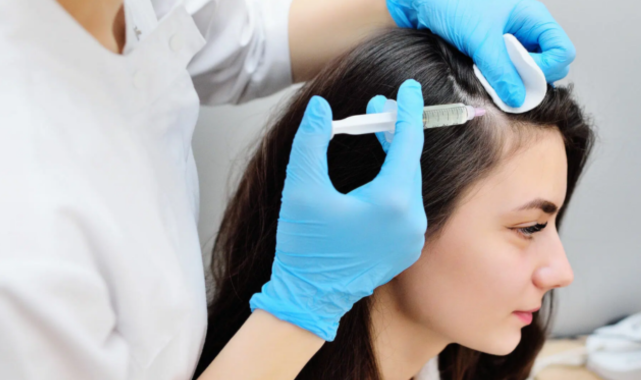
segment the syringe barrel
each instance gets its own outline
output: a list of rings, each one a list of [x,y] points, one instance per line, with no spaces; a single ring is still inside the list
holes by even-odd
[[[430,106],[424,107],[423,114],[423,119],[424,129],[464,124],[466,122],[474,117],[473,109],[474,108],[461,103],[454,104],[450,104]]]
[[[352,116],[345,119],[332,122],[332,137],[336,134],[350,134],[355,135],[380,132],[389,132],[393,134],[397,118],[397,112],[394,110],[387,112]],[[484,111],[461,103],[438,105],[424,107],[423,112],[423,123],[424,129],[464,124],[475,117],[483,115]],[[481,114],[477,111],[483,111]]]

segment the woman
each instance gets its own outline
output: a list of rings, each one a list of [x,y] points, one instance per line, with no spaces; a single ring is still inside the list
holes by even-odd
[[[405,78],[414,78],[422,85],[425,104],[465,103],[486,109],[487,114],[461,126],[426,130],[421,164],[424,206],[429,222],[423,254],[417,263],[358,303],[342,319],[335,342],[326,343],[299,375],[299,379],[408,379],[417,375],[429,360],[437,355],[442,379],[525,379],[544,340],[551,310],[538,311],[544,295],[551,289],[569,285],[573,277],[557,231],[593,142],[592,130],[567,88],[550,88],[542,104],[532,112],[516,115],[503,113],[496,108],[473,73],[472,61],[429,31],[393,30],[366,42],[334,62],[298,92],[280,118],[270,127],[256,150],[225,213],[214,250],[213,265],[215,295],[209,309],[209,329],[198,373],[207,366],[250,315],[249,300],[270,277],[281,196],[292,141],[308,101],[314,94],[324,97],[332,106],[334,119],[380,110],[385,97],[392,98]],[[387,147],[384,137],[338,135],[333,138],[328,151],[329,176],[337,190],[346,193],[372,180],[381,168]]]

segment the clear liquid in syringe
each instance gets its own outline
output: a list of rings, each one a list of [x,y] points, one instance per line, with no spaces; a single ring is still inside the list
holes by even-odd
[[[464,124],[466,121],[471,120],[474,116],[478,116],[476,111],[473,107],[462,104],[445,104],[447,105],[428,106],[424,108],[423,119],[424,129],[454,125]]]

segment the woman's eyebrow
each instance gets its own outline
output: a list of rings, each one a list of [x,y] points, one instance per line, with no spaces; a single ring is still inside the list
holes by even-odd
[[[539,209],[548,214],[553,214],[557,212],[558,206],[551,202],[540,198],[538,198],[517,209],[520,210]]]

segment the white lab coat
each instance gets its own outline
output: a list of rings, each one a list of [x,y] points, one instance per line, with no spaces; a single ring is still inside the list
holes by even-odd
[[[419,373],[415,376],[414,380],[440,380],[440,374],[438,366],[438,355],[426,363]]]
[[[190,143],[198,114],[199,102],[187,65],[205,103],[239,102],[274,92],[292,82],[286,31],[289,0],[189,0],[184,4],[163,0],[125,0],[128,42],[123,56],[112,54],[102,47],[53,0],[1,0],[0,5],[0,380],[59,380],[190,379],[197,362],[206,330],[205,288],[197,229],[198,209],[198,181]]]

